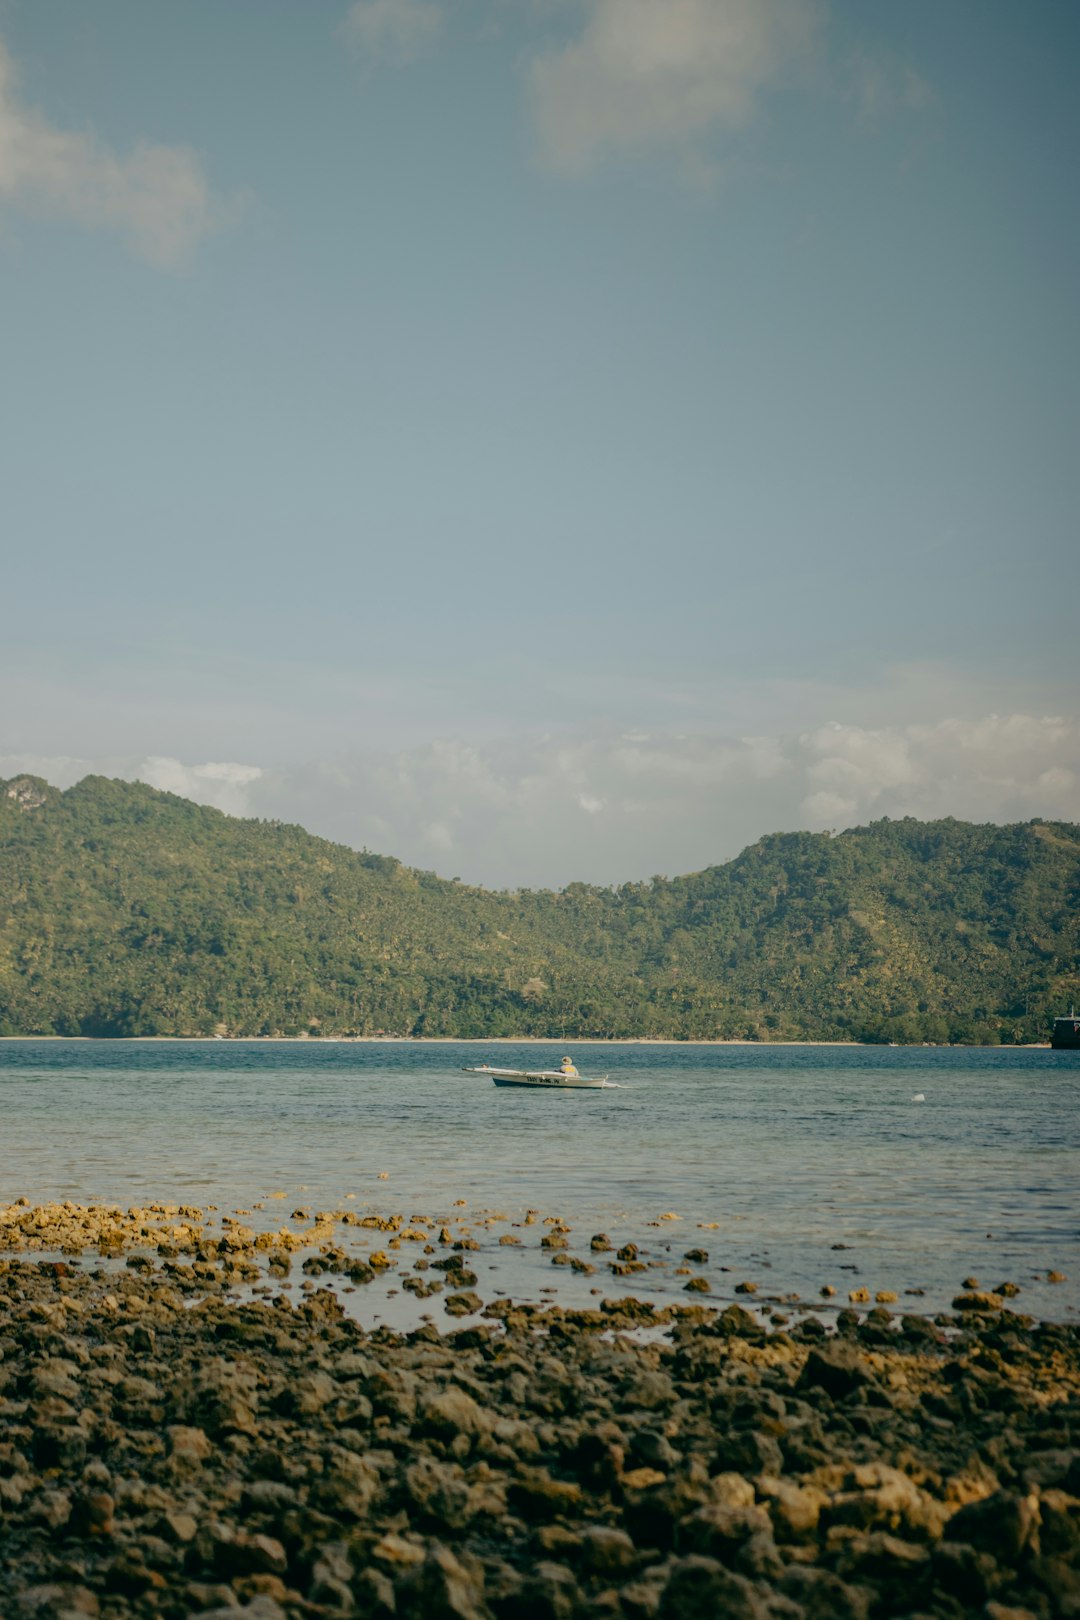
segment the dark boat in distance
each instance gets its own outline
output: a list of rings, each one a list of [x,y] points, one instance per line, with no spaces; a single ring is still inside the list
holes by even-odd
[[[1055,1049],[1080,1049],[1080,1016],[1073,1009],[1068,1016],[1055,1017],[1051,1037],[1051,1047]]]

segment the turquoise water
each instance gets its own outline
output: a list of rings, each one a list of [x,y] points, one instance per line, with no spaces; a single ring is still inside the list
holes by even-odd
[[[549,1066],[562,1049],[501,1044],[201,1043],[7,1041],[0,1043],[0,1198],[136,1204],[160,1198],[233,1210],[271,1199],[251,1224],[277,1224],[298,1205],[404,1214],[455,1215],[497,1209],[507,1220],[480,1231],[483,1289],[588,1302],[593,1288],[675,1300],[686,1282],[674,1269],[688,1247],[707,1248],[710,1261],[695,1267],[722,1302],[742,1279],[756,1281],[761,1296],[816,1298],[821,1286],[896,1290],[906,1308],[943,1309],[972,1273],[987,1287],[1009,1278],[1023,1289],[1016,1308],[1068,1320],[1080,1309],[1080,1054],[1040,1050],[612,1045],[572,1048],[582,1073],[610,1073],[623,1089],[598,1093],[505,1091],[461,1065]],[[571,1251],[589,1259],[588,1236],[598,1230],[638,1243],[658,1265],[631,1281],[574,1276],[538,1250],[543,1217],[551,1213],[572,1226]],[[512,1231],[522,1238],[521,1250],[498,1246],[498,1235]],[[1050,1269],[1068,1274],[1061,1286],[1045,1280]],[[528,1209],[540,1212],[535,1226],[521,1224]]]

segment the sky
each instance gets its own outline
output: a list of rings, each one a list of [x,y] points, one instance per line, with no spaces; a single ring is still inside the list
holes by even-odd
[[[63,787],[92,771],[146,781],[234,813],[295,821],[322,835],[492,887],[620,882],[724,861],[768,831],[837,829],[886,815],[1080,819],[1078,210],[1080,9],[1047,0],[328,0],[306,7],[289,0],[0,0],[0,777],[31,769]]]

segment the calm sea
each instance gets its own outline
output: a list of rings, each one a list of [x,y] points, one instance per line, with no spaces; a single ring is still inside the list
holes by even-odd
[[[1015,1306],[1045,1318],[1074,1319],[1080,1305],[1080,1054],[1042,1050],[576,1045],[572,1050],[582,1073],[608,1073],[623,1088],[599,1093],[504,1091],[462,1065],[549,1066],[562,1049],[501,1044],[205,1043],[6,1041],[0,1043],[0,1201],[65,1199],[128,1205],[163,1200],[254,1211],[250,1224],[277,1225],[298,1206],[465,1219],[482,1247],[471,1256],[483,1293],[595,1303],[594,1289],[672,1300],[686,1297],[677,1267],[688,1249],[705,1249],[709,1261],[695,1264],[718,1302],[735,1297],[736,1282],[754,1281],[760,1297],[813,1299],[830,1283],[843,1303],[850,1289],[894,1290],[906,1309],[942,1310],[972,1274],[987,1288],[1011,1279],[1023,1290]],[[651,1269],[627,1282],[554,1268],[538,1242],[549,1214],[571,1226],[570,1251],[591,1261],[588,1239],[597,1230],[639,1245]],[[520,1248],[498,1245],[501,1233],[520,1237]],[[485,1227],[482,1210],[504,1217]]]

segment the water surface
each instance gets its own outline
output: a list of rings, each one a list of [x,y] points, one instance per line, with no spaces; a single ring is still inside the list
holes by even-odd
[[[821,1286],[896,1291],[907,1308],[945,1309],[965,1277],[1019,1283],[1018,1309],[1066,1320],[1080,1308],[1080,1115],[1080,1053],[1011,1049],[605,1045],[572,1047],[582,1073],[610,1073],[623,1089],[598,1093],[513,1091],[461,1072],[462,1065],[550,1066],[562,1048],[467,1043],[4,1041],[0,1044],[0,1198],[138,1204],[157,1199],[246,1210],[280,1192],[251,1223],[278,1224],[294,1205],[406,1214],[498,1210],[508,1219],[483,1236],[483,1286],[528,1298],[554,1287],[562,1298],[595,1303],[593,1287],[677,1300],[686,1282],[674,1269],[689,1247],[706,1248],[710,1261],[693,1268],[707,1277],[717,1301],[733,1297],[736,1282],[754,1280],[761,1295],[815,1299]],[[553,1269],[538,1240],[548,1213],[572,1226],[571,1250],[590,1259],[587,1239],[595,1230],[638,1243],[659,1264],[630,1284]],[[517,1231],[522,1250],[498,1246],[498,1231]],[[1064,1285],[1047,1282],[1050,1269],[1067,1273]]]

